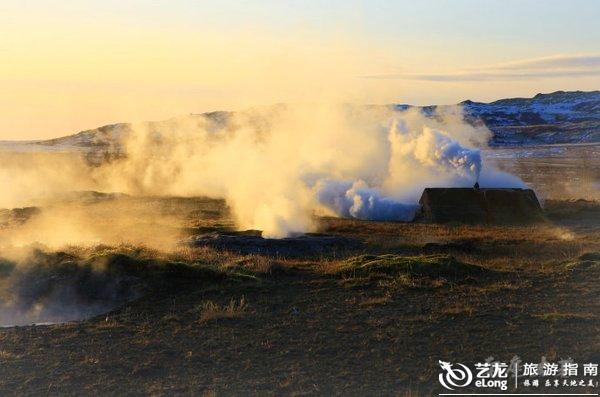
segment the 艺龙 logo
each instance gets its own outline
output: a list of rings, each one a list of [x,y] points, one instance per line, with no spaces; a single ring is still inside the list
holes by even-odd
[[[439,360],[439,364],[444,372],[439,374],[439,380],[442,386],[450,390],[454,390],[454,387],[459,387],[457,388],[465,387],[469,385],[473,379],[472,371],[466,366],[459,363],[455,365],[462,367],[460,368],[452,368],[453,364]]]

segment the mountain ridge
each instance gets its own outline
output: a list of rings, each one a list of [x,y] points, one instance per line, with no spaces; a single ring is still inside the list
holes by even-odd
[[[436,110],[456,106],[462,106],[465,120],[472,124],[482,123],[494,133],[489,145],[520,145],[566,143],[591,143],[600,142],[600,90],[593,91],[557,91],[550,93],[539,93],[530,98],[506,98],[488,102],[480,102],[465,100],[455,105],[440,105],[418,106],[406,104],[374,105],[391,108],[400,112],[410,109],[418,109],[427,116],[435,116]],[[3,141],[4,144],[14,143],[50,147],[54,146],[76,150],[88,151],[92,150],[117,151],[121,150],[120,143],[131,130],[132,123],[115,123],[61,137],[46,140],[24,141]],[[215,111],[176,117],[161,121],[144,122],[152,128],[168,128],[170,124],[183,118],[189,119],[193,122],[195,118],[201,118],[214,128],[222,128],[235,112],[227,111]]]

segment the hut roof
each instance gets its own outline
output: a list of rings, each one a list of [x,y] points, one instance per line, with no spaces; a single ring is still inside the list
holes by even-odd
[[[420,200],[421,210],[417,215],[416,220],[438,223],[456,222],[461,223],[504,224],[524,224],[542,221],[544,218],[541,207],[533,190],[529,189],[503,188],[425,188]]]

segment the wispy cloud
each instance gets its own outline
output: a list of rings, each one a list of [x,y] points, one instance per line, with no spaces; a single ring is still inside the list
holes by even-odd
[[[559,68],[573,69],[590,68],[600,68],[600,55],[595,54],[591,55],[557,55],[546,57],[522,60],[515,61],[488,67],[500,70],[536,69]]]
[[[509,80],[519,80],[566,77],[577,77],[596,76],[600,75],[600,55],[590,54],[586,55],[558,55],[540,58],[528,59],[477,68],[469,68],[447,73],[412,73],[378,74],[362,77],[374,79],[396,79],[430,81],[449,82],[474,81]]]

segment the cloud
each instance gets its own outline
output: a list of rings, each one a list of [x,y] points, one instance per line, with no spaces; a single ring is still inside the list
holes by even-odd
[[[555,69],[564,68],[578,69],[593,68],[600,68],[600,55],[555,55],[553,56],[522,60],[497,65],[489,67],[499,70],[539,69],[546,69],[551,68]]]
[[[476,68],[469,68],[447,73],[413,73],[381,74],[371,75],[362,77],[373,79],[394,79],[442,82],[484,81],[507,80],[523,80],[569,77],[600,76],[600,55],[589,54],[587,55],[557,55],[539,58],[521,60]]]

